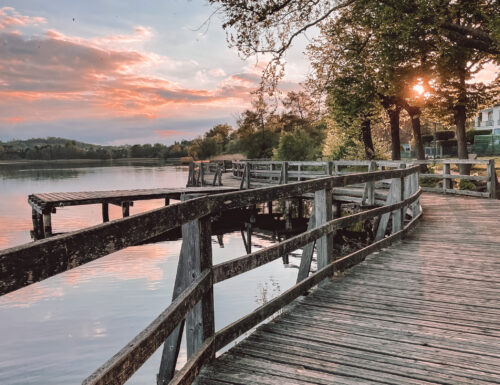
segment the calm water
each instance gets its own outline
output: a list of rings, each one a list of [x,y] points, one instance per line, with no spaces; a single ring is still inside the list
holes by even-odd
[[[0,297],[0,384],[78,384],[120,349],[170,304],[181,241],[170,241],[125,249],[80,267],[7,295]],[[165,187],[183,187],[187,178],[187,168],[163,165],[153,162],[101,163],[60,163],[0,164],[0,250],[30,241],[31,209],[27,202],[29,193]],[[298,270],[284,267],[280,259],[272,263],[215,286],[216,329],[222,328],[293,285]],[[65,232],[101,223],[101,209],[99,205],[59,208],[52,221],[54,232]],[[220,247],[214,236],[212,241],[214,264],[246,254],[239,232],[224,235],[224,247]],[[129,380],[130,384],[154,384],[161,354],[161,347],[150,360]],[[131,209],[132,214],[162,206],[163,200],[137,202]],[[254,237],[255,249],[269,245],[270,240]],[[120,218],[121,208],[110,206],[110,219]],[[185,362],[186,352],[182,346],[179,360]]]

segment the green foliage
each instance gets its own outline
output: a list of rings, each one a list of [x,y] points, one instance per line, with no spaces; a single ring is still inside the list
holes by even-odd
[[[181,157],[187,155],[186,147],[189,142],[185,141],[177,142],[170,146],[166,146],[160,143],[128,146],[103,146],[85,143],[67,139],[50,137],[48,138],[43,138],[24,140],[16,140],[4,143],[0,142],[0,159],[18,159],[41,160],[74,159],[116,159],[136,157],[137,158],[158,158]]]
[[[301,129],[297,129],[292,132],[284,132],[281,134],[278,147],[274,151],[273,159],[278,160],[291,160],[298,161],[315,160],[320,154],[320,148],[316,146],[315,142],[305,130]]]
[[[438,183],[438,180],[430,177],[421,177],[419,181],[420,186],[423,187],[436,187]]]
[[[452,139],[455,137],[455,132],[453,131],[437,131],[435,134],[436,139],[439,140],[444,141]]]
[[[461,179],[459,183],[459,189],[462,190],[470,190],[475,191],[476,189],[476,185],[472,182],[468,180],[462,179]]]
[[[489,135],[491,134],[491,130],[470,130],[466,132],[466,138],[468,143],[473,144],[474,142],[474,137],[478,135]]]

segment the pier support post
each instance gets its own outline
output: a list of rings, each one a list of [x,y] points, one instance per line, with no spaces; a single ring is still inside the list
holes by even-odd
[[[46,213],[43,213],[43,230],[44,236],[42,237],[46,238],[52,236],[52,230],[51,217],[51,213],[50,211]]]
[[[44,236],[43,219],[41,214],[36,210],[32,207],[32,214],[33,232],[33,236],[34,240],[44,239]]]
[[[122,209],[122,213],[123,217],[128,217],[130,214],[130,202],[123,202],[121,203]]]
[[[165,198],[165,203],[164,201],[165,206],[171,205],[170,204],[170,198]]]
[[[107,203],[102,203],[102,213],[103,223],[109,221],[109,204]]]

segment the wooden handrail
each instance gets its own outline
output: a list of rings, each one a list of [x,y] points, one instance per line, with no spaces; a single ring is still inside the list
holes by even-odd
[[[418,199],[422,192],[421,187],[419,190],[403,201],[385,206],[365,211],[344,217],[331,220],[325,224],[276,244],[247,255],[218,264],[213,266],[214,276],[214,283],[220,282],[244,273],[281,257],[286,254],[298,249],[336,230],[350,226],[360,221],[376,217],[380,215],[400,209],[413,203]]]

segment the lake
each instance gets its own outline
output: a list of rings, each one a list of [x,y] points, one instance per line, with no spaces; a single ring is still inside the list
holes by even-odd
[[[118,351],[142,330],[170,304],[171,300],[181,241],[175,240],[127,248],[77,268],[4,296],[0,297],[0,384],[78,384]],[[188,168],[167,165],[157,161],[107,161],[103,162],[64,162],[0,163],[0,250],[31,241],[29,232],[32,226],[31,211],[26,199],[30,193],[128,189],[164,187],[184,187],[187,180]],[[296,268],[285,268],[280,259],[235,278],[216,285],[214,290],[217,331],[294,285],[297,274]],[[59,208],[52,218],[53,232],[66,232],[101,223],[101,205],[82,206]],[[213,236],[213,262],[217,263],[244,255],[245,251],[240,232],[236,231],[223,236],[223,248]],[[131,384],[155,384],[161,356],[161,347],[127,383]],[[136,201],[130,215],[163,206],[164,200]],[[253,238],[254,250],[270,245],[273,241],[257,234]],[[110,220],[121,217],[121,208],[110,205]],[[186,350],[181,346],[180,364],[186,361]]]

